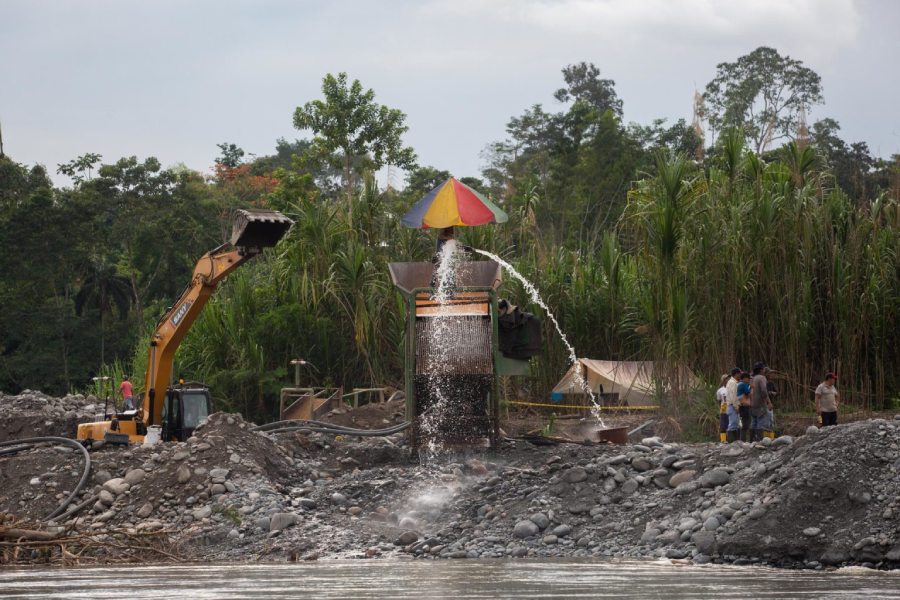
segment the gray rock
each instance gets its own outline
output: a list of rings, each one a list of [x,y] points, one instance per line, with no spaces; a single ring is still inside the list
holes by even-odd
[[[686,558],[689,554],[688,550],[676,548],[669,548],[664,555],[668,558],[675,559],[682,559]]]
[[[819,560],[822,564],[831,565],[837,565],[845,562],[850,559],[850,555],[846,550],[838,548],[830,548],[823,553]]]
[[[758,506],[750,509],[746,516],[750,519],[758,519],[766,514],[766,510],[763,506]]]
[[[653,542],[661,533],[659,529],[652,528],[645,530],[640,539],[641,543],[647,544]]]
[[[821,533],[821,529],[817,527],[809,527],[802,530],[803,535],[809,537],[813,537],[817,536]]]
[[[561,537],[565,537],[569,535],[572,531],[572,527],[567,524],[561,524],[554,528],[552,532],[554,536]]]
[[[672,466],[676,462],[681,458],[676,455],[669,455],[662,460],[661,465],[664,468],[668,468]]]
[[[900,543],[897,543],[892,549],[888,551],[885,555],[886,560],[894,562],[900,562]]]
[[[573,467],[565,472],[563,476],[563,480],[569,483],[578,483],[587,480],[587,474],[586,470],[582,467]]]
[[[516,523],[513,532],[514,536],[518,538],[526,538],[535,536],[540,532],[540,528],[531,520],[523,520]]]
[[[867,504],[871,501],[872,497],[870,493],[864,490],[853,489],[848,494],[851,501],[855,503],[862,504]]]
[[[711,516],[705,520],[703,524],[703,529],[707,531],[714,532],[717,530],[720,524],[718,518],[714,516]]]
[[[144,519],[148,517],[152,514],[153,510],[153,506],[151,502],[147,502],[142,505],[140,509],[136,513],[137,517]]]
[[[771,441],[773,447],[783,446],[787,446],[793,444],[794,440],[792,436],[788,435],[783,435]]]
[[[622,483],[621,490],[624,496],[629,496],[635,493],[639,486],[638,482],[635,479],[631,478]]]
[[[142,469],[138,468],[136,469],[132,469],[127,472],[124,478],[125,482],[132,486],[137,484],[143,481],[146,476],[146,472]]]
[[[699,553],[706,555],[711,556],[716,553],[716,534],[712,531],[705,530],[695,532],[691,538]]]
[[[556,535],[550,534],[543,537],[542,542],[546,545],[554,545],[558,543],[558,539]]]
[[[820,433],[819,432],[819,428],[814,425],[810,425],[812,426],[807,427],[806,432],[807,435]],[[835,564],[833,563],[828,563],[831,564]]]
[[[406,546],[415,543],[419,538],[418,532],[410,530],[407,530],[398,536],[394,543],[397,546]]]
[[[112,475],[106,470],[99,470],[94,475],[94,480],[101,485],[112,478]]]
[[[270,532],[280,531],[296,524],[300,520],[299,516],[293,513],[277,512],[270,517],[269,528]]]
[[[214,468],[209,471],[209,476],[215,479],[222,479],[227,478],[230,471],[229,469],[221,468]]]
[[[200,520],[204,518],[208,518],[212,514],[212,510],[210,506],[204,506],[199,508],[192,511],[192,517],[196,520]]]
[[[209,490],[211,495],[216,496],[224,494],[227,490],[225,485],[218,483],[211,485]]]
[[[176,476],[176,481],[181,484],[187,483],[191,479],[192,473],[190,468],[185,464],[183,464],[178,467],[175,474]]]
[[[699,482],[702,487],[717,487],[726,484],[730,481],[731,477],[730,473],[724,469],[720,468],[715,468],[703,473],[700,477]]]
[[[108,507],[114,503],[115,499],[114,495],[106,489],[101,489],[99,496],[99,501],[103,506]]]
[[[690,494],[694,492],[699,488],[699,484],[694,481],[689,481],[677,485],[673,493],[676,495],[685,495]]]
[[[130,485],[122,478],[116,478],[106,481],[103,485],[104,489],[117,496],[122,494],[130,488]]]
[[[337,492],[332,494],[331,501],[335,504],[342,505],[346,503],[347,499],[345,495]]]
[[[511,556],[518,558],[525,557],[528,552],[528,548],[521,546],[515,546],[511,552]]]
[[[615,465],[624,464],[628,459],[626,455],[622,454],[621,455],[617,455],[606,460],[607,465]]]
[[[180,461],[184,460],[190,456],[190,452],[186,450],[181,450],[174,453],[172,457],[172,461]]]
[[[549,525],[550,521],[548,517],[543,513],[536,513],[530,516],[529,515],[529,520],[542,530],[546,529]]]
[[[652,465],[648,459],[643,457],[638,457],[633,459],[631,464],[634,469],[641,472],[650,470],[652,467]]]
[[[689,481],[693,479],[696,474],[696,471],[689,469],[685,469],[673,475],[669,479],[668,483],[671,488],[676,488],[680,485]]]

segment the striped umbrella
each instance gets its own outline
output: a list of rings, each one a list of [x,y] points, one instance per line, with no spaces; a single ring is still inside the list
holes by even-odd
[[[470,226],[494,223],[505,223],[508,219],[507,214],[478,192],[452,177],[435,188],[413,206],[402,219],[404,225],[411,228],[442,228],[454,226]]]

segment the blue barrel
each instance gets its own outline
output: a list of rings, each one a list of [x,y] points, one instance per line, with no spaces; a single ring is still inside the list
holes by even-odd
[[[555,391],[551,393],[551,401],[555,403],[560,403],[563,399],[563,394],[560,392]]]

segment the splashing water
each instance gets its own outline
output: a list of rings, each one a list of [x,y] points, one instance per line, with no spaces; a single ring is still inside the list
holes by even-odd
[[[452,344],[453,329],[449,317],[451,299],[456,287],[457,268],[463,255],[456,240],[450,239],[443,244],[439,253],[433,281],[434,290],[431,300],[437,304],[436,312],[432,317],[432,326],[429,330],[430,343],[434,351],[430,372],[427,376],[427,384],[430,394],[434,401],[420,422],[422,430],[427,440],[426,449],[429,456],[436,456],[443,448],[441,434],[448,420],[452,418],[451,404],[444,392],[444,387],[448,382],[440,367],[449,363],[449,355]]]
[[[541,297],[536,287],[516,270],[512,265],[498,256],[490,252],[478,249],[473,250],[477,253],[483,255],[495,261],[522,284],[532,301],[540,306],[551,320],[568,352],[570,361],[575,367],[573,380],[589,397],[593,405],[592,414],[599,422],[601,426],[605,426],[600,415],[601,407],[582,373],[582,367],[574,348],[569,342],[555,316]]]

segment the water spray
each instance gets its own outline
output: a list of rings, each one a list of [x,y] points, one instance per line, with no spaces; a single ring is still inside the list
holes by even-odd
[[[509,263],[493,253],[478,249],[472,250],[497,262],[500,266],[521,283],[533,302],[537,304],[543,309],[554,325],[569,354],[569,359],[575,368],[574,375],[574,380],[590,398],[593,406],[591,410],[592,415],[597,419],[601,427],[605,427],[600,414],[601,407],[587,382],[582,374],[582,367],[574,348],[569,342],[555,316],[541,297],[536,287],[523,276]]]

